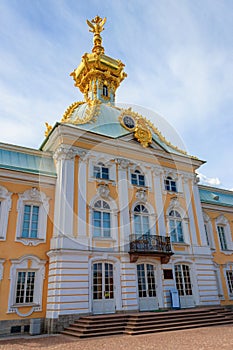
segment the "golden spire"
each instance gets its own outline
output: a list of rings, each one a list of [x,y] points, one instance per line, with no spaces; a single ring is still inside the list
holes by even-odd
[[[106,17],[102,19],[101,17],[97,16],[95,18],[91,20],[91,23],[88,19],[87,22],[88,26],[90,27],[89,31],[95,34],[93,40],[94,46],[92,50],[93,53],[102,54],[104,54],[104,49],[102,46],[102,38],[100,35],[100,34],[104,29],[103,27],[106,21]]]

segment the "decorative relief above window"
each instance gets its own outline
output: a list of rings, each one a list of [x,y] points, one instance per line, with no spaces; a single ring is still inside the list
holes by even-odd
[[[39,191],[35,187],[30,190],[26,190],[23,194],[19,194],[18,204],[17,207],[18,215],[16,231],[16,240],[19,241],[25,245],[31,245],[35,246],[46,241],[47,225],[47,218],[49,210],[49,199],[44,193]]]
[[[2,186],[0,186],[0,240],[5,240],[7,231],[8,221],[9,213],[11,209],[11,204],[12,202],[11,197],[12,193],[8,192],[8,190]]]

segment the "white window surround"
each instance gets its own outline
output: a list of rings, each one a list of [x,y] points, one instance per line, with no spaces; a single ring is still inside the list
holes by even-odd
[[[23,194],[19,194],[19,197],[17,207],[18,215],[16,229],[16,241],[23,243],[25,245],[31,245],[35,246],[46,241],[47,225],[47,219],[49,211],[49,197],[46,196],[45,193],[39,191],[35,188],[25,191]],[[26,238],[22,237],[22,230],[24,214],[24,205],[35,205],[39,206],[39,214],[38,225],[37,238]]]
[[[204,212],[203,213],[204,224],[206,225],[208,239],[209,241],[209,245],[210,249],[215,249],[214,237],[213,232],[212,224],[210,219],[208,215]]]
[[[4,269],[3,265],[5,261],[5,259],[0,259],[0,282],[3,278],[3,273]]]
[[[147,209],[148,213],[148,214],[145,215],[149,217],[149,223],[150,235],[156,235],[156,215],[154,211],[154,209],[152,205],[143,201],[138,201],[133,203],[132,208],[130,212],[130,216],[131,226],[132,230],[130,231],[134,234],[135,234],[134,217],[135,212],[134,211],[136,206],[141,205],[142,205]]]
[[[89,206],[89,220],[90,224],[89,227],[90,233],[90,237],[95,240],[108,240],[112,241],[113,239],[116,243],[118,240],[118,209],[116,203],[109,195],[108,198],[104,197],[104,198],[98,195],[96,195],[92,200]],[[93,218],[93,214],[96,209],[94,206],[95,204],[98,200],[102,200],[106,202],[110,207],[110,218],[110,228],[111,232],[110,233],[110,237],[95,237],[94,234]]]
[[[233,246],[231,231],[230,226],[228,221],[224,215],[220,215],[215,221],[217,235],[218,237],[219,246],[220,250],[226,254],[232,254]],[[222,250],[218,232],[218,226],[222,226],[224,228],[224,232],[227,246],[227,250]]]
[[[90,158],[89,163],[89,167],[88,171],[89,177],[89,181],[93,181],[110,183],[114,183],[116,180],[116,166],[115,161],[111,158],[105,157],[104,158],[102,154],[101,156],[98,156]],[[100,163],[104,164],[104,167],[107,167],[109,170],[109,179],[105,179],[99,178],[94,177],[94,168],[95,166],[99,166]]]
[[[20,316],[25,317],[30,315],[36,311],[42,311],[42,301],[43,285],[43,281],[45,277],[45,266],[46,260],[41,260],[37,257],[33,255],[26,255],[18,259],[11,259],[11,264],[12,264],[10,272],[10,290],[8,304],[8,313],[16,313]],[[17,279],[17,275],[18,271],[35,271],[35,285],[33,303],[29,303],[17,305],[15,302],[16,294]],[[24,307],[31,307],[27,313],[20,312],[18,309]]]
[[[12,202],[11,197],[12,193],[8,192],[8,191],[5,187],[1,186],[0,187],[0,241],[2,240],[6,240],[7,229],[8,223],[9,213],[11,209],[11,204]]]

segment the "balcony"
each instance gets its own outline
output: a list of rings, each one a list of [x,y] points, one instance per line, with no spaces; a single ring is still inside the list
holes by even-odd
[[[139,256],[143,256],[160,257],[162,265],[169,262],[170,258],[174,253],[172,252],[171,247],[170,237],[161,236],[144,234],[145,235],[132,234],[130,237],[130,252],[129,250],[130,258],[130,262],[136,262]]]

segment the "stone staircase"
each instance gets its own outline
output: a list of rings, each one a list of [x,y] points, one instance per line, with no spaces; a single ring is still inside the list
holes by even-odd
[[[135,335],[187,329],[222,325],[233,324],[233,310],[222,307],[217,307],[213,308],[199,308],[161,312],[149,312],[126,314],[116,314],[81,317],[68,327],[64,329],[61,333],[67,335],[74,336],[80,338],[86,338],[102,336],[108,336],[124,334],[131,335]]]

